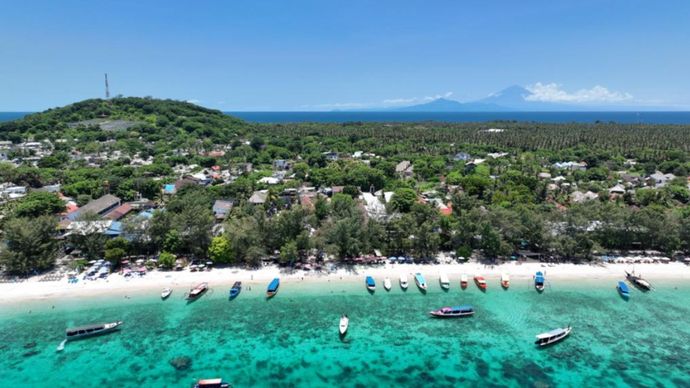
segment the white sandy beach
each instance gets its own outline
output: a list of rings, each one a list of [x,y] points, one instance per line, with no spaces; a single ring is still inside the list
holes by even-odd
[[[257,270],[248,270],[232,268],[215,269],[205,272],[191,272],[187,271],[171,272],[153,271],[143,277],[129,279],[114,273],[106,280],[85,281],[80,279],[76,284],[67,283],[66,278],[60,281],[40,282],[38,277],[19,283],[8,283],[0,284],[0,304],[17,304],[23,301],[56,300],[63,298],[96,298],[100,296],[125,296],[146,293],[158,294],[164,287],[172,287],[180,292],[186,291],[197,283],[205,281],[212,287],[229,288],[234,281],[242,281],[246,284],[262,286],[268,283],[273,277],[280,277],[282,282],[362,282],[365,275],[370,275],[380,281],[389,276],[395,283],[400,274],[422,273],[430,284],[437,281],[440,272],[445,272],[449,277],[452,284],[458,284],[461,274],[467,274],[470,278],[475,275],[483,275],[489,284],[498,284],[502,272],[509,274],[512,280],[519,280],[531,279],[536,271],[544,271],[548,280],[571,281],[625,279],[624,271],[633,269],[654,284],[663,280],[690,281],[690,266],[675,262],[664,264],[602,264],[554,264],[510,262],[501,265],[487,266],[477,263],[429,265],[391,264],[376,266],[358,266],[350,270],[342,269],[329,273],[322,272],[298,271],[287,273],[274,266],[265,267]]]

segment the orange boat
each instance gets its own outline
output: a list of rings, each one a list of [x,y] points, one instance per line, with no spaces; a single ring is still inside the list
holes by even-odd
[[[482,276],[477,275],[477,276],[474,277],[474,280],[478,288],[479,288],[484,291],[487,289],[487,284],[485,278]]]

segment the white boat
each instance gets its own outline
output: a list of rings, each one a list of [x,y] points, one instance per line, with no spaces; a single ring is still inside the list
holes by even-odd
[[[536,338],[535,344],[539,346],[546,346],[560,341],[569,335],[572,329],[571,326],[564,328],[559,328],[543,333],[537,335]]]
[[[392,284],[390,278],[386,277],[384,280],[383,286],[386,291],[390,291]]]
[[[339,328],[340,335],[345,335],[347,332],[349,325],[349,319],[347,315],[342,315],[340,319]]]
[[[466,274],[462,274],[461,277],[461,282],[460,280],[461,288],[463,289],[467,288],[468,284],[468,277]]]
[[[173,291],[172,288],[168,288],[170,287],[166,288],[161,292],[161,299],[165,300],[165,299],[169,297]]]
[[[406,290],[408,287],[408,278],[406,274],[401,274],[399,279],[400,287],[404,290]]]
[[[421,291],[425,292],[427,289],[427,284],[422,274],[420,273],[416,273],[415,276],[415,281],[417,286]]]
[[[450,285],[450,282],[448,277],[446,273],[445,272],[441,272],[439,276],[439,281],[441,288],[446,290],[449,289]]]
[[[508,289],[509,287],[510,282],[510,278],[508,274],[506,273],[502,273],[501,278],[501,285],[504,289]]]
[[[66,329],[66,339],[70,341],[73,340],[109,333],[118,329],[118,327],[124,322],[120,321],[116,321],[118,322],[95,324],[71,328]]]

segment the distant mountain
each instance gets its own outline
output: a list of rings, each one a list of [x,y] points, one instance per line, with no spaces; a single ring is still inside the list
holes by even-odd
[[[473,103],[463,103],[456,101],[443,98],[440,98],[427,103],[405,107],[393,109],[394,111],[407,112],[462,112],[474,111],[472,112],[481,111],[496,111],[505,110],[502,107],[492,103],[477,102]]]

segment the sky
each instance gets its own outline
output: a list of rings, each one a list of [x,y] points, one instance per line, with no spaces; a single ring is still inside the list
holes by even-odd
[[[533,1],[449,0],[374,0],[272,0],[250,1],[104,0],[29,0],[6,2],[0,7],[0,111],[35,111],[104,96],[104,72],[109,74],[111,95],[146,96],[184,100],[226,111],[365,109],[409,105],[443,97],[463,101],[479,99],[514,84],[527,87],[538,101],[656,106],[683,109],[690,106],[690,1],[596,0]]]

